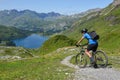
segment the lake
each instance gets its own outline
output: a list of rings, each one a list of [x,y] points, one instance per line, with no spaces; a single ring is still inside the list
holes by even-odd
[[[26,48],[37,48],[41,47],[41,45],[49,38],[46,36],[42,36],[37,34],[33,34],[25,38],[13,40],[13,42],[17,45],[15,46],[20,46]]]

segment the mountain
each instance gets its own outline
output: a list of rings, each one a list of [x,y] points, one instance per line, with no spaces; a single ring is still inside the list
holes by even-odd
[[[0,24],[8,26],[12,26],[16,27],[20,29],[29,30],[37,30],[43,28],[44,25],[44,27],[47,26],[47,22],[48,24],[52,23],[49,21],[45,21],[46,18],[56,18],[60,16],[62,16],[58,13],[51,12],[49,13],[37,13],[34,11],[26,10],[20,11],[18,11],[14,9],[15,10],[6,10],[0,11]]]
[[[61,16],[61,14],[53,12],[45,13],[38,13],[34,11],[28,10],[19,11],[15,9],[11,9],[13,10],[4,10],[0,11],[0,17],[6,19],[4,18],[8,19],[13,18],[13,19],[19,17],[28,15],[30,17],[37,18],[44,19],[48,17],[57,17]]]
[[[48,34],[51,34],[63,31],[71,27],[72,24],[80,18],[84,16],[89,13],[94,12],[97,10],[100,10],[98,9],[90,10],[82,13],[68,16],[69,15],[62,15],[58,13],[53,12],[45,13],[38,13],[34,11],[28,10],[18,11],[14,9],[12,10],[6,10],[0,11],[0,24],[3,25],[9,26],[13,26],[20,29],[33,31],[38,32],[36,31],[40,32],[44,32]]]
[[[28,10],[18,11],[14,9],[12,10],[6,10],[0,11],[0,23],[1,25],[12,26],[16,27],[20,29],[28,30],[32,30],[35,31],[33,30],[37,31],[35,30],[42,31],[44,29],[45,31],[46,27],[47,27],[53,24],[54,27],[53,21],[52,21],[54,18],[54,22],[58,17],[62,16],[61,14],[53,12],[47,13],[38,13],[34,11]]]

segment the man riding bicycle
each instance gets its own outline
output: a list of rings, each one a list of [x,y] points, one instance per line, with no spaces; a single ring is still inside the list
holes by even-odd
[[[92,63],[95,67],[96,65],[95,60],[94,59],[90,53],[90,51],[91,49],[94,53],[96,51],[98,47],[98,43],[97,40],[93,40],[89,34],[87,29],[82,29],[81,32],[83,35],[77,43],[76,45],[79,45],[82,41],[83,39],[87,39],[88,41],[88,45],[86,50],[85,51],[85,52],[88,56],[90,59],[91,65]]]

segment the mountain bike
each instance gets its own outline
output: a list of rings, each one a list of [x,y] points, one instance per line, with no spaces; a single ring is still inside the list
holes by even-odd
[[[77,55],[75,57],[75,61],[77,65],[81,68],[83,68],[87,66],[88,62],[88,59],[90,61],[85,53],[85,51],[86,47],[85,49],[86,44],[84,45],[78,45],[77,47],[81,48],[77,51],[79,51]],[[108,58],[106,54],[106,53],[101,50],[97,50],[96,52],[91,52],[92,55],[94,59],[96,64],[97,64],[98,67],[102,67],[103,68],[107,66],[108,62]]]

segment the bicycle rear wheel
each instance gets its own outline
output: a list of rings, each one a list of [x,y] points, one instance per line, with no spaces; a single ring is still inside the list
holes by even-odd
[[[82,68],[86,67],[87,63],[87,60],[85,55],[84,52],[79,52],[81,53],[77,54],[75,60],[76,60],[76,64],[81,68]]]
[[[107,66],[108,62],[108,58],[106,54],[104,53],[106,52],[100,51],[96,51],[95,55],[96,65],[97,63],[98,67],[102,67],[102,68]]]

